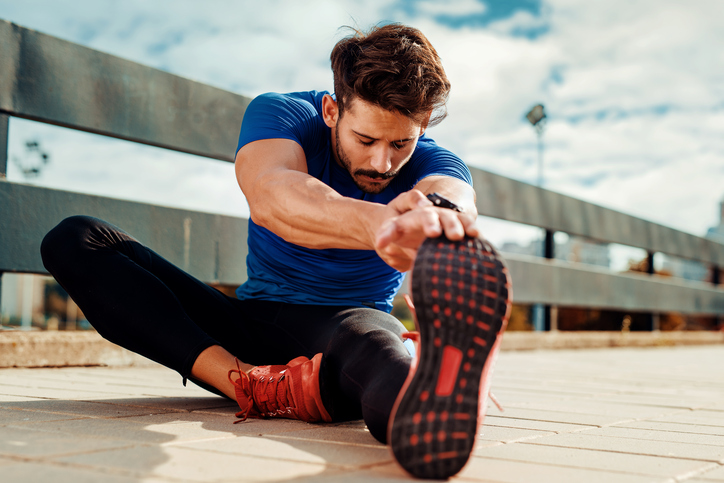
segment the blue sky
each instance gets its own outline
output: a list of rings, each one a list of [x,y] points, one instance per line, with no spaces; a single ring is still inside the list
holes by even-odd
[[[350,0],[272,1],[89,1],[0,1],[1,19],[251,97],[264,92],[331,88],[328,52],[343,35],[342,24],[363,28],[381,22],[400,21],[423,29],[439,52],[453,85],[446,120],[429,133],[471,165],[533,183],[537,176],[535,133],[523,116],[534,104],[543,103],[550,118],[546,129],[545,187],[697,234],[718,222],[718,203],[724,196],[724,33],[724,1],[700,0],[686,4],[672,0],[585,2],[571,0],[511,1],[370,0],[363,4]],[[40,177],[25,181],[46,186],[242,216],[248,212],[229,164],[64,130],[21,120],[11,121],[9,177],[23,180],[17,165],[38,161],[24,146],[27,139],[37,139],[52,158]],[[504,234],[488,233],[495,242]]]

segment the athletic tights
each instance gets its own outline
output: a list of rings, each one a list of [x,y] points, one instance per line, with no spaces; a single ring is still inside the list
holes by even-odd
[[[321,352],[320,386],[325,407],[336,422],[363,418],[373,436],[384,444],[391,409],[409,371],[411,357],[400,339],[405,327],[390,314],[371,308],[290,304],[264,300],[238,300],[206,285],[175,266],[118,228],[102,220],[85,216],[74,216],[64,220],[47,234],[40,247],[44,265],[79,306],[88,320],[103,338],[179,372],[185,380],[190,379],[191,369],[198,355],[211,345],[220,345],[243,362],[254,365],[284,364],[299,356],[311,357]],[[202,387],[220,393],[199,381],[194,381]]]

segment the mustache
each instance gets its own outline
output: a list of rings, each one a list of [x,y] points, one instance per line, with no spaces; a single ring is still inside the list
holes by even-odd
[[[355,176],[366,176],[373,179],[379,179],[384,180],[391,179],[398,175],[399,170],[395,171],[391,171],[384,173],[380,173],[376,171],[372,170],[360,170],[355,171]]]

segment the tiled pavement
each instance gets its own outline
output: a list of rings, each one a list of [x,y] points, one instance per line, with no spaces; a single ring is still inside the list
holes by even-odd
[[[233,405],[198,388],[181,386],[178,374],[155,366],[128,368],[0,369],[0,482],[89,482],[342,481],[346,482],[407,480],[407,476],[393,462],[387,448],[373,440],[361,422],[320,426],[285,420],[252,420],[234,425]],[[699,347],[505,352],[499,358],[493,391],[506,408],[502,414],[493,406],[489,410],[472,460],[456,479],[462,481],[529,482],[724,482],[724,345]]]

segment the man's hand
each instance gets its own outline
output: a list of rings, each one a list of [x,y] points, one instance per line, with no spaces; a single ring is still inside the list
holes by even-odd
[[[443,234],[450,240],[460,240],[466,235],[475,237],[479,235],[474,216],[447,209],[434,207],[420,190],[412,190],[398,196],[388,206],[396,211],[397,215],[389,218],[382,224],[376,234],[375,248],[379,256],[392,267],[400,271],[407,271],[412,267],[418,248],[426,238],[435,238]]]

